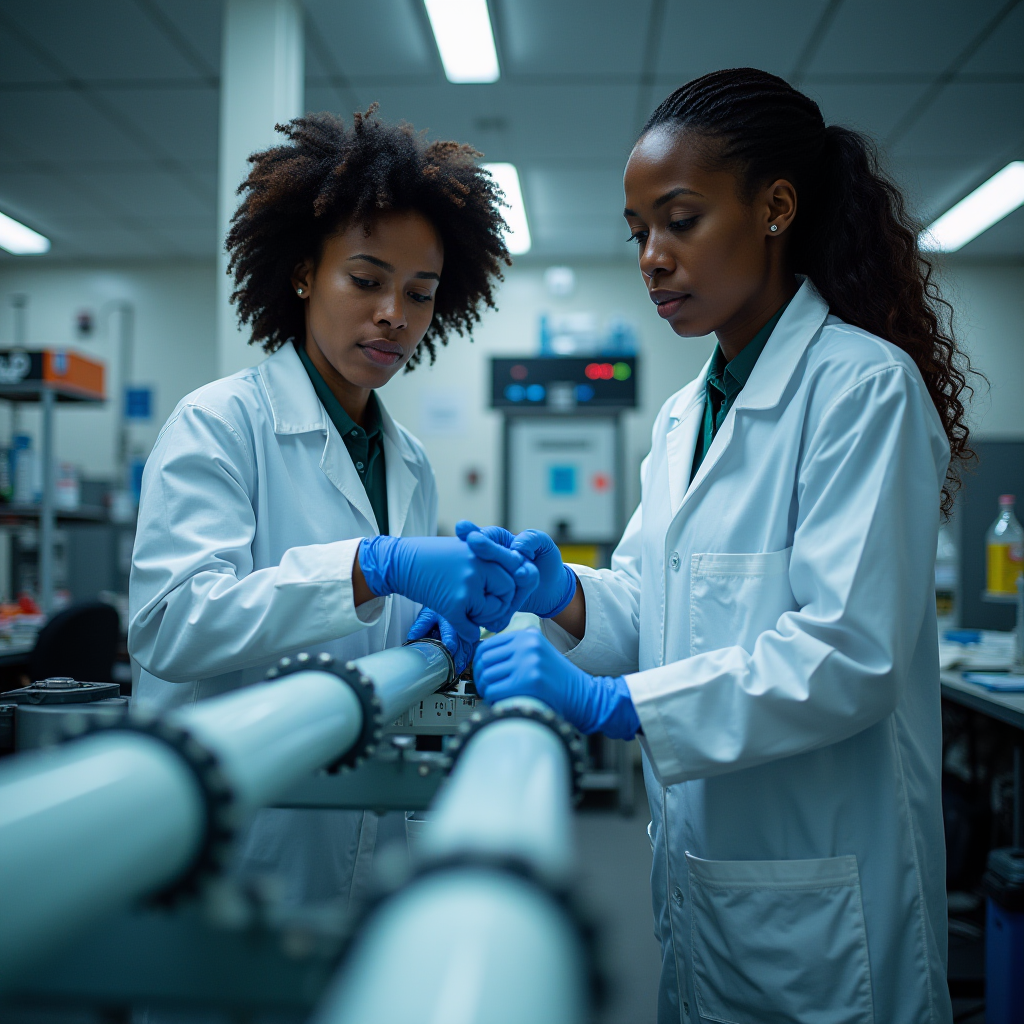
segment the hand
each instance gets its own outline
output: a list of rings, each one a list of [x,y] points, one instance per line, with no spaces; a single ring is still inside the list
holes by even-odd
[[[454,661],[456,677],[461,675],[473,657],[478,641],[465,641],[448,621],[429,608],[424,608],[415,621],[407,636],[407,640],[412,641],[429,638],[441,641],[452,655]]]
[[[377,597],[397,593],[439,612],[467,642],[477,640],[480,626],[497,631],[505,627],[514,611],[512,604],[517,595],[534,590],[540,575],[531,562],[515,552],[504,550],[505,559],[496,558],[485,561],[476,557],[468,546],[456,538],[419,537],[401,538],[382,535],[364,539],[358,549],[358,561],[368,587]]]
[[[535,590],[524,598],[518,609],[535,614],[542,618],[553,618],[562,612],[571,602],[576,592],[577,580],[575,573],[563,564],[558,547],[548,535],[538,530],[526,530],[516,536],[501,527],[492,526],[481,529],[471,522],[463,520],[456,524],[456,535],[469,545],[478,558],[486,560],[500,557],[499,548],[517,552],[534,563],[540,574],[539,582]]]
[[[479,644],[474,660],[474,681],[479,693],[490,703],[514,696],[530,696],[542,701],[585,734],[600,732],[617,739],[632,739],[640,728],[640,722],[624,677],[596,677],[583,672],[562,655],[536,630],[525,630],[494,637]]]

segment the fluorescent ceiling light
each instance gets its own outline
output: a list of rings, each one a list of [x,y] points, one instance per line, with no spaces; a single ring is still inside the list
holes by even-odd
[[[48,252],[51,244],[49,239],[10,217],[0,213],[0,247],[15,255],[34,254],[40,254]]]
[[[454,83],[490,83],[498,80],[500,73],[489,14],[486,0],[424,0],[426,9],[447,79]]]
[[[481,166],[490,173],[503,193],[508,206],[503,213],[509,229],[505,236],[505,241],[510,253],[514,255],[522,255],[531,249],[531,240],[519,176],[515,165],[508,163],[486,163]]]
[[[1024,161],[1013,161],[940,217],[921,233],[918,244],[923,251],[952,252],[958,250],[1019,207],[1024,204]]]

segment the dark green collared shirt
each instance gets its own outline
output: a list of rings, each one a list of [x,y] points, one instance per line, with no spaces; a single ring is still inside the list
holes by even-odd
[[[696,474],[714,438],[747,381],[759,357],[787,306],[787,301],[733,360],[726,362],[720,347],[716,346],[706,378],[705,389],[705,401],[702,428],[698,435],[691,471],[691,481]]]
[[[308,356],[303,347],[297,346],[298,353],[319,399],[342,439],[363,484],[381,534],[389,533],[383,430],[381,412],[374,391],[370,393],[366,411],[367,429],[358,425],[346,412]]]

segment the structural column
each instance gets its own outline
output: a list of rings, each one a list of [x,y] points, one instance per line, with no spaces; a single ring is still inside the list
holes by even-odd
[[[227,260],[223,247],[231,216],[238,205],[237,188],[248,172],[247,158],[253,152],[273,144],[278,138],[273,127],[304,113],[304,44],[301,0],[226,0],[224,7],[218,184],[217,342],[219,375],[227,375],[258,361],[262,352],[247,345],[247,334],[240,331],[229,298],[233,287],[226,274]]]

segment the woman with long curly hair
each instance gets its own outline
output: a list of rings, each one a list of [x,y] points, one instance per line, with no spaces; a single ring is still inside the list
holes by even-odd
[[[478,561],[457,538],[436,538],[437,493],[433,473],[420,443],[390,417],[375,390],[475,323],[481,306],[493,306],[494,281],[507,261],[500,194],[471,148],[448,141],[428,145],[409,125],[387,125],[371,109],[348,126],[330,114],[309,115],[279,127],[286,141],[254,156],[227,239],[239,317],[269,357],[254,367],[208,385],[184,398],[163,428],[145,470],[130,585],[129,649],[141,670],[133,701],[160,710],[260,681],[280,657],[300,651],[329,654],[341,664],[402,642],[440,628],[431,607],[446,617],[442,638],[462,663],[481,625],[501,628],[517,590],[536,580],[536,571],[518,555],[504,566]],[[404,817],[361,812],[276,809],[260,811],[242,843],[242,871],[278,874],[290,902],[350,898],[366,887],[373,850],[388,834],[404,838]]]
[[[710,73],[676,90],[653,113],[629,157],[624,176],[625,215],[645,286],[669,328],[683,339],[714,334],[718,343],[702,374],[667,401],[654,425],[651,451],[642,468],[642,500],[606,571],[564,566],[551,540],[533,530],[517,537],[460,523],[459,533],[480,556],[509,546],[533,557],[542,579],[525,606],[545,619],[542,633],[520,633],[483,642],[475,659],[476,685],[489,701],[524,693],[546,700],[583,731],[641,740],[652,816],[653,902],[663,957],[660,1022],[947,1022],[945,873],[940,787],[940,701],[933,571],[940,514],[947,513],[970,447],[963,403],[969,366],[954,339],[898,188],[880,172],[871,144],[857,132],[825,123],[816,103],[778,78],[750,68]]]

